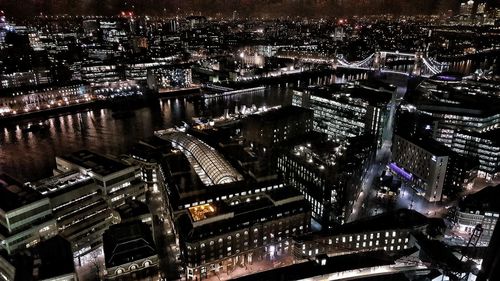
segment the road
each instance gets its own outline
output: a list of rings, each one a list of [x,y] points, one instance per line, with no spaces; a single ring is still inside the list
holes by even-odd
[[[376,192],[373,187],[375,178],[379,176],[391,158],[391,153],[392,139],[394,127],[394,121],[397,105],[398,107],[399,102],[406,93],[406,87],[398,87],[396,91],[392,93],[392,97],[390,103],[388,104],[389,112],[385,129],[384,129],[382,138],[383,144],[378,150],[375,157],[363,177],[360,192],[357,199],[353,204],[352,211],[347,220],[348,223],[366,215],[364,211],[368,211],[367,214],[371,216],[371,211],[367,209],[368,205],[372,204],[376,196]]]
[[[169,208],[166,208],[164,196],[161,192],[148,192],[147,197],[147,201],[153,217],[153,222],[154,236],[160,261],[160,275],[168,280],[177,280],[181,279],[180,261],[176,258],[179,253],[178,247],[176,243],[175,235],[172,230],[172,225],[168,218],[170,217],[167,213]]]

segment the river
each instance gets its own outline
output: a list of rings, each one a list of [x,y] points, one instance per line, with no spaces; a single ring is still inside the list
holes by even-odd
[[[157,130],[171,127],[191,118],[200,116],[211,117],[222,115],[226,108],[233,113],[236,106],[264,106],[285,105],[290,103],[292,88],[296,86],[302,86],[310,84],[325,84],[338,83],[347,80],[362,78],[363,74],[338,76],[332,75],[323,76],[287,84],[269,86],[264,94],[238,95],[215,99],[194,101],[189,101],[185,98],[160,99],[146,107],[133,110],[134,114],[127,118],[118,119],[113,117],[110,109],[97,109],[84,112],[49,117],[45,119],[51,125],[49,130],[42,132],[23,132],[20,125],[8,125],[0,126],[0,172],[5,172],[22,181],[31,181],[52,175],[52,170],[55,166],[55,156],[67,154],[82,149],[88,149],[104,154],[118,155],[126,152],[138,140],[150,137]]]

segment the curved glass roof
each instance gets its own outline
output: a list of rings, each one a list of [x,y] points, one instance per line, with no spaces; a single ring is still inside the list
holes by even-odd
[[[164,139],[171,141],[173,144],[181,147],[188,158],[191,156],[203,171],[205,175],[209,178],[209,181],[203,181],[207,184],[220,184],[229,183],[242,180],[242,177],[216,150],[200,140],[188,134],[182,132],[174,131],[160,136]],[[203,180],[203,178],[197,170],[198,166],[194,168]]]

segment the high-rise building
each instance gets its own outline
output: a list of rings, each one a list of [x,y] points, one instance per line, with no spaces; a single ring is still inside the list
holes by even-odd
[[[360,190],[360,181],[364,170],[370,162],[375,146],[375,139],[371,136],[365,136],[352,138],[348,141],[337,143],[326,140],[326,136],[319,134],[311,134],[290,146],[286,146],[277,156],[277,169],[284,180],[302,193],[309,204],[311,208],[312,217],[324,227],[329,228],[344,223],[351,212],[351,208],[356,196]]]
[[[380,145],[388,114],[387,105],[391,98],[391,95],[385,92],[372,92],[366,89],[360,87],[350,91],[341,85],[328,88],[320,88],[314,87],[301,91],[294,91],[292,102],[293,105],[308,108],[314,111],[313,130],[327,134],[332,140],[341,140],[368,134],[376,136]]]
[[[260,113],[251,115],[243,119],[242,135],[245,140],[246,141],[255,145],[261,145],[270,148],[286,141],[292,140],[309,133],[312,131],[313,115],[312,110],[307,109],[295,106],[287,106]]]
[[[460,158],[450,149],[434,140],[420,137],[412,137],[395,135],[392,150],[392,162],[389,166],[392,170],[404,180],[410,182],[417,187],[418,193],[424,197],[428,202],[440,202],[446,190],[460,190],[468,178],[468,168],[467,163]]]
[[[4,174],[0,174],[0,237],[1,241],[0,246],[9,254],[35,245],[40,241],[57,235],[57,228],[55,219],[53,218],[52,211],[49,199],[43,196],[30,188],[23,185],[12,178]]]
[[[496,178],[500,170],[500,145],[498,141],[500,122],[500,100],[491,88],[467,81],[462,81],[450,76],[439,79],[431,79],[419,85],[418,97],[413,101],[417,111],[433,119],[432,129],[433,138],[449,147],[454,151],[463,156],[476,158],[479,162],[478,176],[488,179]]]
[[[459,14],[462,16],[469,17],[469,18],[473,15],[474,1],[470,0],[469,0],[465,2],[462,2],[461,1]]]

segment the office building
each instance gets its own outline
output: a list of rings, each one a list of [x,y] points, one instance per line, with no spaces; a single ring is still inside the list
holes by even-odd
[[[296,90],[293,92],[292,105],[308,108],[314,111],[314,118],[313,127],[315,131],[321,132],[326,134],[333,140],[350,138],[360,136],[364,134],[369,134],[377,137],[379,146],[381,145],[381,141],[388,113],[387,106],[391,98],[391,94],[383,91],[379,92],[371,92],[370,90],[360,87],[353,89],[348,89],[346,85],[337,85],[328,87],[310,87],[304,90]]]
[[[122,205],[127,198],[134,199],[145,200],[146,185],[141,179],[141,172],[139,167],[126,164],[118,159],[114,159],[92,152],[85,150],[81,150],[65,156],[60,156],[56,157],[56,173],[65,173],[71,171],[78,171],[85,175],[91,176],[101,190],[103,195],[112,208]]]
[[[84,174],[77,171],[68,171],[68,172],[32,183],[28,183],[29,186],[41,194],[49,200],[53,215],[56,221],[59,234],[70,242],[74,257],[79,257],[97,248],[102,245],[102,235],[107,228],[114,222],[112,212],[105,197],[103,195],[102,188],[96,184],[93,178],[88,174]]]
[[[116,65],[95,64],[93,65],[86,65],[81,67],[81,76],[82,80],[88,83],[92,86],[104,86],[108,85],[112,83],[119,82],[122,78],[123,75]]]
[[[243,119],[242,135],[245,141],[253,145],[258,145],[270,148],[286,141],[292,140],[312,132],[313,114],[312,110],[307,109],[294,106],[286,106],[278,109],[274,109],[263,112],[250,115]]]
[[[469,179],[467,163],[457,161],[462,159],[445,146],[431,139],[427,139],[420,137],[410,137],[395,135],[392,150],[392,162],[389,166],[391,170],[418,190],[418,194],[422,196],[429,202],[440,202],[445,189],[456,189],[461,190],[461,186]]]
[[[159,67],[155,68],[148,69],[147,74],[147,80],[148,88],[159,91],[172,88],[187,88],[192,86],[192,72],[190,68],[172,68]]]
[[[493,89],[487,85],[466,81],[457,80],[454,76],[439,76],[426,81],[420,84],[415,96],[411,100],[418,111],[434,119],[432,126],[433,136],[436,140],[444,144],[463,156],[476,158],[479,162],[478,176],[490,180],[498,177],[500,166],[500,148],[498,142],[498,131],[500,127],[500,100]]]
[[[453,151],[466,157],[477,159],[479,167],[478,176],[482,178],[490,179],[497,178],[500,172],[500,128],[482,133],[478,133],[464,130],[454,131],[450,146]]]
[[[9,254],[31,247],[43,240],[55,236],[57,232],[56,222],[53,217],[49,199],[42,196],[42,195],[28,187],[24,186],[12,178],[4,174],[0,174],[0,246]]]
[[[47,84],[51,81],[50,72],[49,70],[35,70],[37,71],[21,72],[17,72],[5,74],[0,75],[0,89],[15,88],[23,86],[31,86],[43,84]]]
[[[326,136],[318,133],[309,136],[280,152],[277,157],[277,169],[284,180],[302,193],[311,207],[312,217],[324,227],[330,228],[343,223],[351,212],[351,208],[356,196],[360,190],[360,180],[364,171],[371,161],[376,144],[373,136],[365,136],[353,138],[348,141],[337,143],[326,140]]]

